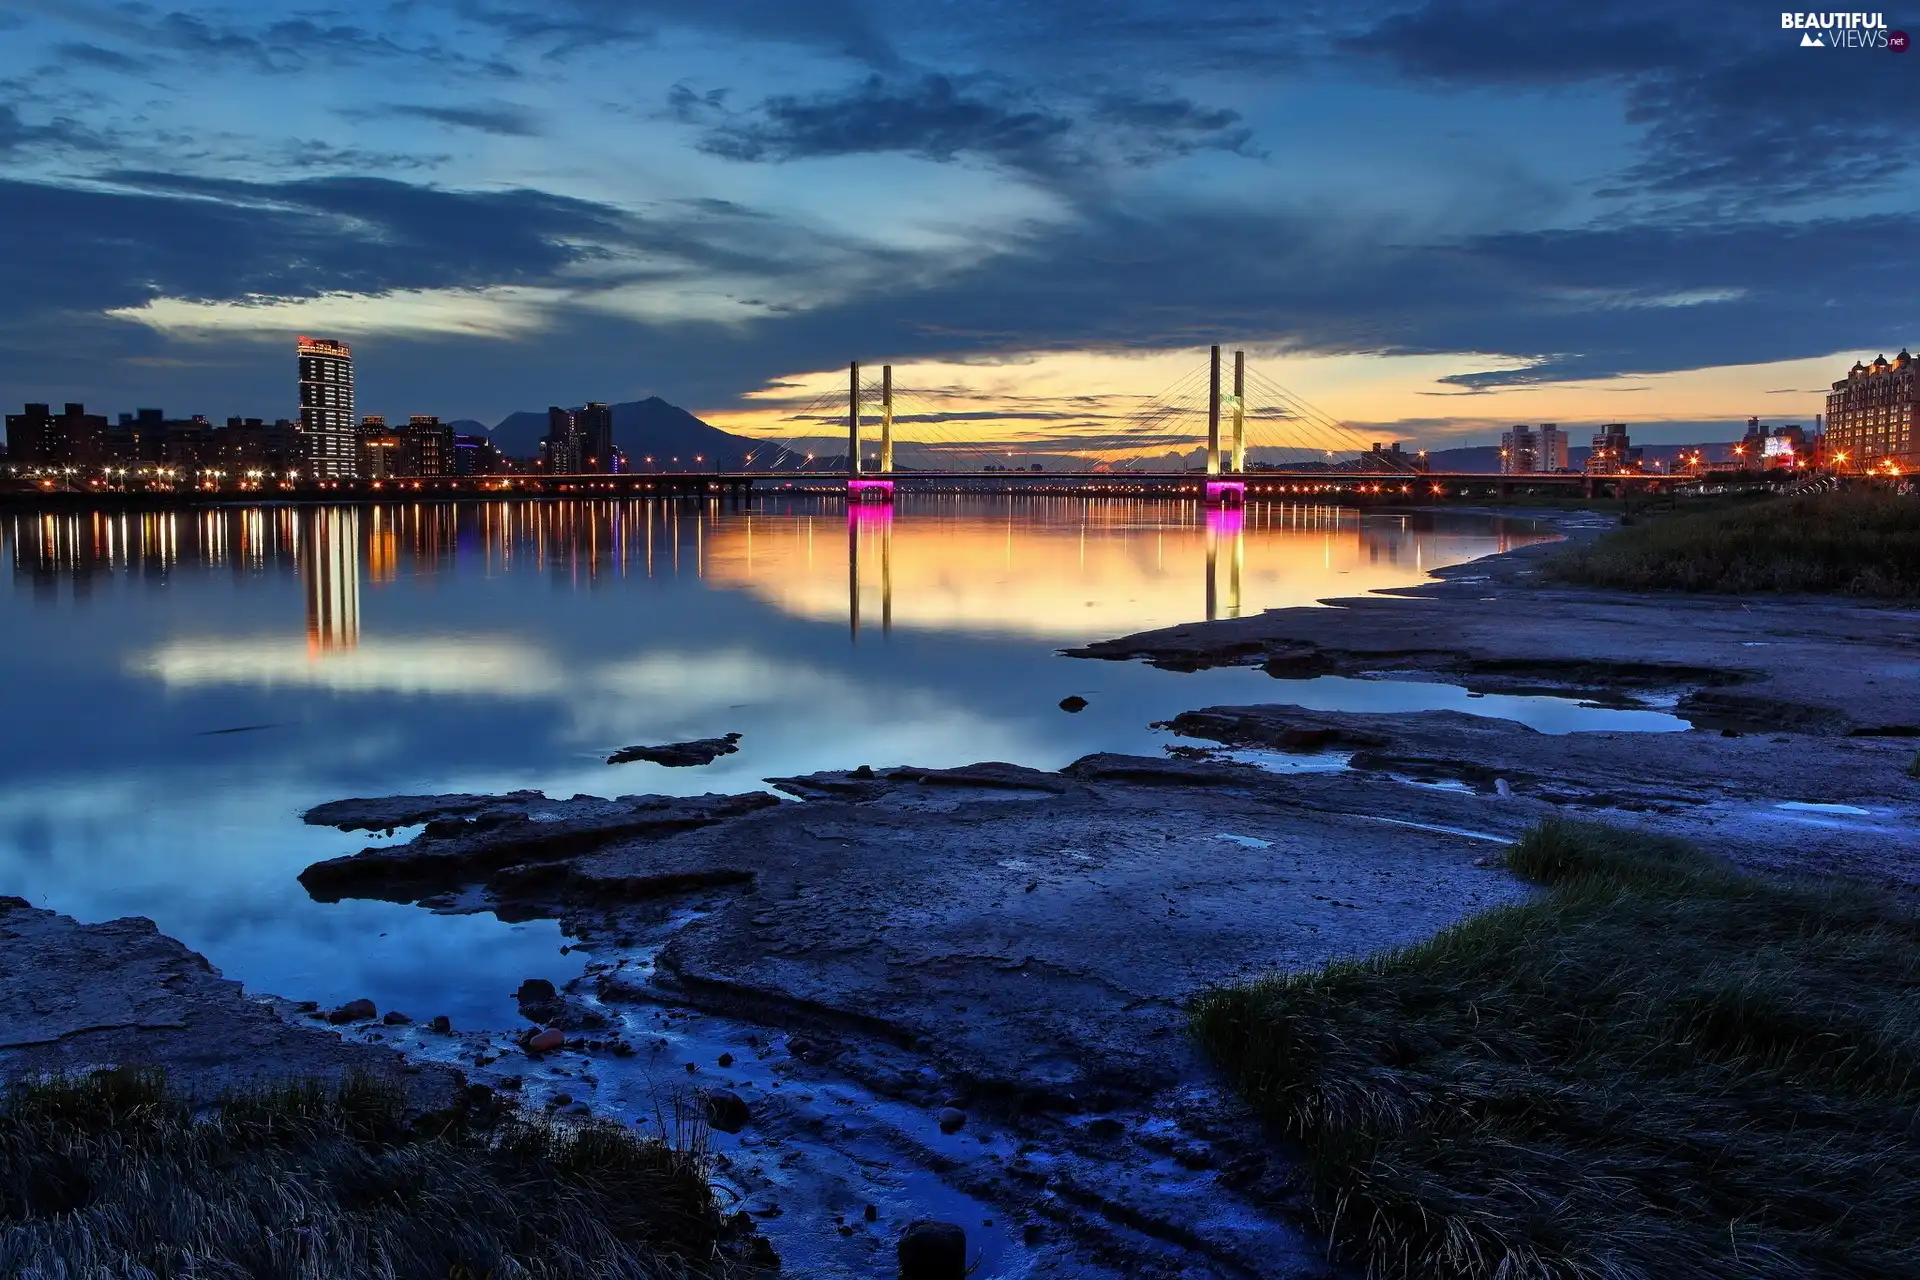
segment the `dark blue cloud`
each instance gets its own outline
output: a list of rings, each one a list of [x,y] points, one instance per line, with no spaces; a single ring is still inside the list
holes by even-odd
[[[1627,121],[1645,129],[1642,155],[1611,189],[1611,194],[1707,200],[1706,216],[1718,216],[1731,201],[1742,209],[1892,188],[1920,166],[1920,96],[1909,60],[1883,51],[1799,48],[1797,36],[1779,25],[1779,11],[1733,0],[1703,0],[1681,7],[1654,0],[1618,0],[1601,6],[1581,0],[1427,0],[1341,40],[1343,50],[1425,83],[1482,89],[1549,88],[1612,84],[1624,95]]]
[[[88,42],[74,41],[55,45],[53,52],[57,63],[63,66],[78,64],[120,73],[133,74],[150,69],[154,64],[150,58],[136,56]]]
[[[340,114],[356,121],[390,117],[422,119],[457,128],[469,129],[498,136],[517,137],[537,136],[540,131],[532,112],[523,107],[506,103],[457,105],[387,104],[370,107],[342,108]]]
[[[669,96],[670,111],[681,120],[706,126],[697,144],[702,151],[733,160],[779,162],[827,156],[900,152],[945,164],[966,156],[1053,178],[1086,173],[1112,162],[1142,165],[1204,149],[1248,153],[1252,137],[1236,111],[1206,107],[1185,98],[1102,95],[1077,116],[980,76],[961,80],[933,73],[898,81],[875,74],[846,89],[807,96],[776,95],[741,113],[729,110],[724,92],[697,93],[678,85]]]

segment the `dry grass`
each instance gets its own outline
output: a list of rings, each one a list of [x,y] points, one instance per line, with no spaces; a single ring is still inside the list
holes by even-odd
[[[0,1104],[0,1276],[89,1280],[135,1276],[270,1280],[337,1280],[341,1277],[524,1280],[716,1276],[724,1230],[696,1156],[604,1124],[564,1127],[510,1113],[481,1124],[462,1117],[409,1127],[399,1093],[363,1079],[332,1090],[309,1084],[243,1096],[197,1111],[152,1075],[108,1071],[85,1079],[14,1085]]]
[[[1487,912],[1405,951],[1205,995],[1193,1011],[1196,1033],[1267,1120],[1300,1145],[1318,1217],[1337,1250],[1383,1278],[1920,1277],[1920,932],[1905,906],[1839,890],[1778,884],[1731,872],[1677,844],[1600,827],[1554,822],[1535,829],[1509,850],[1514,870],[1548,887],[1537,901]]]
[[[1563,581],[1617,589],[1736,593],[1815,592],[1898,599],[1920,597],[1920,501],[1881,491],[1846,491],[1748,502],[1695,511],[1680,510],[1613,533],[1591,545],[1567,551],[1550,563],[1548,572]]]

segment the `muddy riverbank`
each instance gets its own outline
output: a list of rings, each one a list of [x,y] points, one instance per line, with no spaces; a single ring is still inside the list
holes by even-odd
[[[774,791],[703,797],[418,796],[338,801],[307,815],[313,824],[405,834],[303,873],[309,893],[559,921],[588,970],[524,1012],[561,1033],[563,1048],[529,1049],[511,1032],[349,1024],[347,1040],[550,1106],[648,1122],[701,1113],[716,1090],[746,1104],[739,1132],[713,1134],[717,1183],[775,1239],[794,1274],[881,1274],[908,1217],[941,1216],[965,1226],[982,1276],[1282,1276],[1330,1274],[1319,1241],[1299,1226],[1287,1161],[1202,1062],[1187,1036],[1185,1001],[1205,987],[1414,942],[1469,914],[1530,893],[1488,856],[1542,817],[1562,812],[1670,830],[1751,866],[1920,887],[1907,835],[1920,820],[1920,785],[1904,775],[1920,734],[1920,612],[1836,602],[1629,596],[1540,585],[1541,546],[1447,570],[1428,587],[1102,641],[1074,654],[1175,667],[1262,666],[1275,678],[1269,702],[1200,709],[1174,719],[1172,758],[1092,754],[1054,773],[1001,763],[937,770],[889,762],[774,781]],[[1548,693],[1680,714],[1693,732],[1541,734],[1513,722],[1447,712],[1386,715],[1305,710],[1288,702],[1289,681],[1318,675],[1455,682],[1480,693]],[[1569,532],[1593,537],[1603,522],[1574,515]]]

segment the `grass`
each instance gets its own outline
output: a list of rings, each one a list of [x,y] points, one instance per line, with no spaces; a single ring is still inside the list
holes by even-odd
[[[1196,1034],[1259,1112],[1300,1149],[1315,1215],[1337,1250],[1380,1278],[1920,1277],[1920,923],[1903,905],[1839,889],[1780,884],[1732,872],[1677,843],[1586,824],[1547,822],[1508,850],[1513,869],[1546,887],[1537,899],[1473,917],[1419,947],[1203,995],[1192,1012]]]
[[[360,1079],[332,1089],[308,1083],[231,1098],[197,1110],[153,1075],[113,1071],[75,1079],[13,1085],[0,1103],[0,1275],[87,1280],[124,1276],[320,1280],[342,1277],[525,1280],[613,1277],[640,1279],[725,1275],[718,1258],[726,1230],[704,1180],[700,1154],[641,1138],[609,1123],[567,1128],[510,1113],[483,1123],[459,1117],[409,1127],[401,1093]]]
[[[1790,498],[1771,498],[1694,511],[1682,509],[1618,530],[1591,544],[1565,552],[1549,564],[1549,573],[1563,581],[1606,588],[1734,593],[1811,592],[1886,598],[1920,598],[1920,502],[1883,491],[1843,491]]]

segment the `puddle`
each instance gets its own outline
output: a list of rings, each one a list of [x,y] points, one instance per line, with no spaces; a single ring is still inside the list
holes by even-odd
[[[1873,810],[1845,804],[1789,801],[1776,803],[1773,807],[1778,810],[1794,812],[1868,817],[1873,816]]]
[[[1338,772],[1347,769],[1352,753],[1297,753],[1255,748],[1224,749],[1210,755],[1213,759],[1253,765],[1275,773],[1301,773]]]
[[[1287,681],[1254,701],[1291,704],[1318,711],[1373,713],[1408,713],[1432,710],[1453,710],[1480,717],[1512,720],[1549,735],[1579,732],[1685,732],[1692,728],[1689,722],[1664,710],[1608,707],[1570,697],[1523,694],[1474,693],[1459,685],[1407,678],[1396,673],[1381,672],[1379,678],[1326,676]],[[1654,704],[1657,696],[1640,699]]]
[[[1218,833],[1215,838],[1220,840],[1232,842],[1245,847],[1263,849],[1272,847],[1271,841],[1253,837],[1228,833]]]
[[[1505,844],[1513,843],[1514,837],[1482,832],[1442,825],[1361,814],[1344,815],[1386,824],[1443,834],[1479,841]]]

